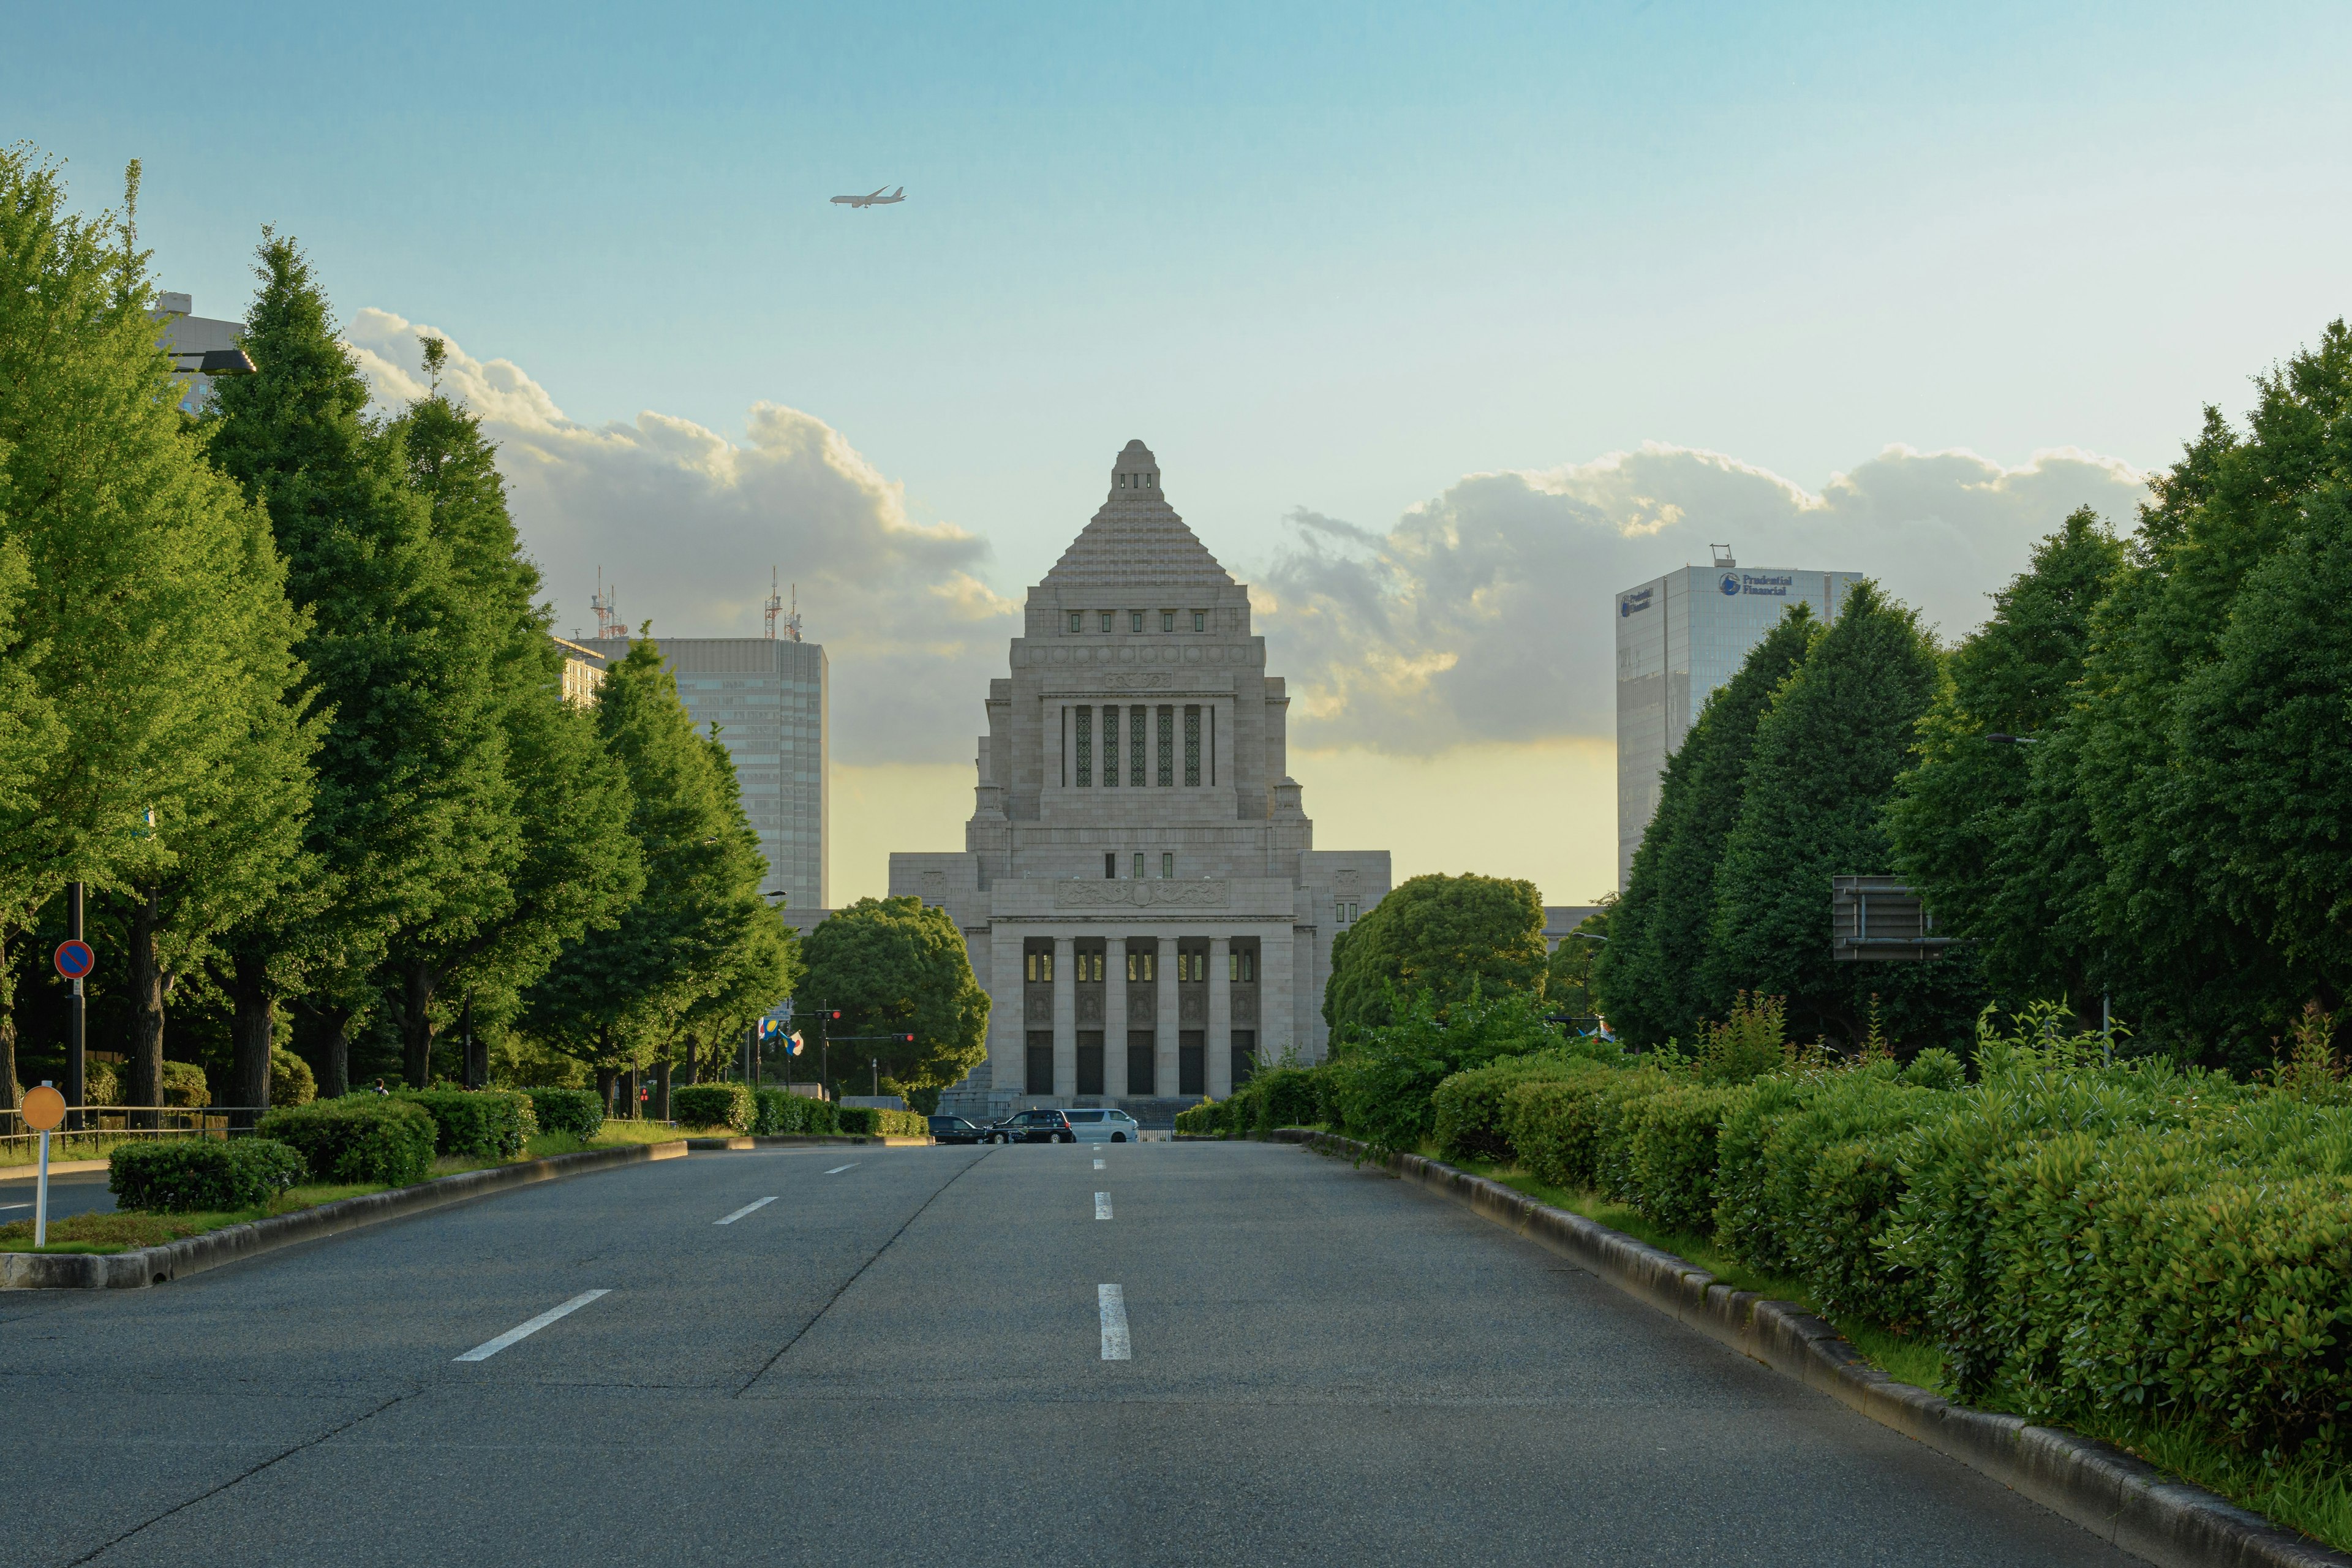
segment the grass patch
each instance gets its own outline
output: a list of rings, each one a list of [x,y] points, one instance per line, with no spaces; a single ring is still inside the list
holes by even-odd
[[[586,1140],[568,1131],[551,1131],[536,1134],[527,1142],[526,1158],[538,1159],[599,1149],[669,1142],[690,1137],[706,1136],[740,1136],[730,1128],[689,1129],[651,1121],[607,1121],[593,1139]]]
[[[155,1246],[232,1226],[312,1207],[324,1203],[384,1190],[380,1184],[315,1184],[294,1187],[262,1206],[240,1211],[159,1214],[138,1212],[85,1213],[53,1221],[48,1227],[49,1245],[37,1250],[32,1246],[33,1226],[29,1219],[0,1226],[0,1251],[68,1253],[111,1253]]]
[[[50,1142],[51,1165],[108,1157],[114,1148],[128,1142],[152,1141],[152,1134],[140,1139],[118,1134],[75,1134],[53,1133]],[[38,1163],[38,1141],[28,1139],[0,1144],[0,1170],[17,1171],[30,1170]]]

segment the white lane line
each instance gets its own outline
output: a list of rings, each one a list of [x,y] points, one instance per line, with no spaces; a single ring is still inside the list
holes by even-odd
[[[453,1359],[460,1363],[477,1363],[484,1361],[608,1293],[607,1289],[599,1289],[584,1292]]]
[[[1113,1217],[1112,1205],[1110,1195],[1108,1192],[1097,1192],[1095,1195],[1095,1217],[1098,1220],[1108,1220]]]
[[[1098,1284],[1098,1304],[1101,1341],[1101,1359],[1108,1361],[1128,1361],[1132,1359],[1131,1342],[1122,1288],[1117,1284]]]
[[[4,1211],[23,1208],[33,1207],[32,1204],[9,1204],[7,1205],[0,1205],[0,1211]]]
[[[1093,1163],[1093,1168],[1097,1170],[1101,1170],[1106,1169],[1106,1160],[1099,1158],[1096,1158]]]
[[[823,1173],[828,1175],[840,1173],[855,1167],[859,1162],[853,1162],[826,1171]]]
[[[763,1196],[751,1203],[713,1222],[717,1226],[726,1226],[730,1225],[762,1207],[778,1200],[777,1195]]]

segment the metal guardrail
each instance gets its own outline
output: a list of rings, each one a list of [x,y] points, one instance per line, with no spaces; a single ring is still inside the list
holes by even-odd
[[[231,1125],[240,1114],[257,1120],[266,1107],[107,1106],[68,1107],[67,1125],[51,1133],[52,1150],[74,1140],[142,1138],[227,1137],[249,1131]],[[21,1110],[0,1109],[0,1148],[11,1150],[37,1143],[40,1134],[24,1130]],[[159,1124],[152,1127],[131,1126],[131,1118],[153,1116]],[[82,1122],[78,1128],[71,1125],[77,1114]]]

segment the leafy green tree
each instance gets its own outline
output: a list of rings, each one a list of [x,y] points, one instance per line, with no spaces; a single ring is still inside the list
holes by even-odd
[[[1858,1046],[1870,1032],[1870,995],[1878,994],[1898,1038],[1943,1037],[1973,1015],[1973,972],[1964,960],[1864,965],[1832,959],[1830,879],[1834,876],[1891,869],[1893,850],[1882,818],[1895,781],[1909,761],[1918,721],[1935,697],[1941,677],[1939,654],[1913,613],[1864,581],[1849,594],[1834,624],[1814,640],[1799,669],[1778,688],[1759,724],[1738,821],[1726,844],[1706,959],[1707,983],[1715,995],[1759,994],[1786,997],[1789,1030],[1799,1037],[1835,1036]]]
[[[491,665],[496,648],[435,531],[430,502],[409,484],[403,443],[367,418],[368,386],[337,332],[328,301],[295,243],[265,230],[245,343],[258,373],[220,382],[209,418],[215,460],[267,507],[288,572],[288,594],[309,621],[298,651],[308,674],[300,697],[326,718],[307,846],[316,863],[317,913],[271,932],[280,947],[302,952],[305,990],[297,1005],[318,1024],[327,1095],[346,1089],[352,1033],[374,1007],[373,976],[396,932],[450,919],[518,854],[517,805],[504,770]]]
[[[747,1020],[782,999],[790,985],[789,948],[782,940],[781,917],[758,896],[763,867],[723,748],[696,733],[655,640],[642,636],[606,674],[596,709],[600,737],[626,776],[631,800],[628,825],[643,867],[643,889],[608,926],[593,927],[564,949],[526,996],[526,1027],[594,1069],[606,1098],[620,1073],[646,1066],[660,1047],[709,1018],[697,1013],[722,997]]]
[[[1757,731],[1774,694],[1802,663],[1822,627],[1801,601],[1753,647],[1732,679],[1708,696],[1685,739],[1665,764],[1656,812],[1633,858],[1623,894],[1610,912],[1605,950],[1593,960],[1592,981],[1613,1028],[1628,1043],[1648,1048],[1673,1039],[1694,1040],[1701,1020],[1727,1010],[1733,997],[1709,986],[1706,957],[1725,847],[1740,815]]]
[[[803,945],[805,971],[797,994],[811,1000],[807,1011],[838,1009],[843,1017],[824,1026],[824,1038],[912,1034],[912,1042],[862,1038],[855,1046],[829,1048],[824,1061],[833,1081],[856,1094],[878,1058],[881,1076],[904,1093],[943,1089],[959,1081],[985,1058],[989,998],[972,975],[963,938],[948,912],[912,897],[864,898],[819,922]]]
[[[2061,994],[2095,1014],[2095,940],[2074,911],[2082,885],[2096,879],[2096,854],[2070,784],[2075,737],[2064,728],[2074,705],[2095,612],[2126,563],[2123,546],[2089,509],[2081,509],[2037,546],[2028,568],[1996,597],[1994,615],[1952,654],[1936,702],[1920,722],[1917,764],[1899,780],[1887,816],[1895,868],[1905,875],[1946,931],[1969,939],[1972,956],[1997,994],[2018,999]],[[1990,742],[1992,732],[2021,738],[2012,745]]]
[[[111,894],[133,1006],[131,1100],[161,1103],[165,994],[222,928],[271,899],[289,877],[309,795],[310,730],[284,700],[298,672],[289,644],[298,629],[266,517],[213,468],[176,406],[181,391],[148,310],[153,295],[134,228],[139,166],[131,164],[123,210],[91,221],[68,216],[54,169],[11,149],[0,153],[0,594],[13,601],[5,671],[0,671],[0,747],[11,752],[0,812],[0,940],[25,928],[37,906],[73,879]],[[13,1061],[0,1074],[14,1098]]]
[[[1442,1019],[1449,1006],[1477,993],[1492,997],[1512,991],[1541,996],[1548,955],[1543,935],[1545,921],[1538,890],[1528,880],[1430,874],[1410,879],[1393,889],[1336,941],[1322,1010],[1335,1039],[1346,1039],[1362,1028],[1395,1022],[1398,1001],[1426,988]]]
[[[2210,407],[2202,429],[2144,507],[2133,569],[2122,574],[2095,618],[2074,729],[2073,781],[2103,873],[2079,901],[2104,954],[2105,978],[2144,1041],[2243,1070],[2261,1065],[2308,999],[2340,1000],[2347,985],[2341,910],[2331,916],[2347,825],[2325,756],[2345,700],[2331,616],[2298,568],[2326,573],[2352,468],[2352,331],[2339,320],[2309,349],[2263,378],[2242,437]]]
[[[502,780],[472,801],[480,858],[468,876],[442,882],[433,907],[395,930],[386,964],[390,1005],[401,1026],[406,1077],[426,1082],[446,992],[462,993],[470,1034],[502,1023],[519,1005],[520,991],[548,970],[562,943],[614,919],[640,884],[640,855],[629,833],[629,793],[621,764],[600,744],[593,715],[562,700],[561,653],[549,636],[551,609],[537,601],[542,585],[511,521],[493,446],[482,434],[479,417],[439,393],[443,343],[432,339],[424,347],[434,389],[410,405],[384,434],[398,444],[411,487],[429,506],[433,538],[446,555],[458,603],[489,648],[488,679],[496,727],[492,753]],[[468,1082],[478,1078],[486,1057],[465,1065]]]
[[[1546,963],[1544,997],[1551,1011],[1575,1017],[1595,1015],[1601,1011],[1592,975],[1598,953],[1606,946],[1612,910],[1617,897],[1612,894],[1603,899],[1602,906],[1579,922],[1551,952]]]

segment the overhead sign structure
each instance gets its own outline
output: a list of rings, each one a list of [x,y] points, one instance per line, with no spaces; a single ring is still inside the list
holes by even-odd
[[[54,953],[55,967],[61,976],[69,980],[79,980],[91,973],[95,966],[94,952],[87,943],[78,939],[68,939],[58,945]]]

